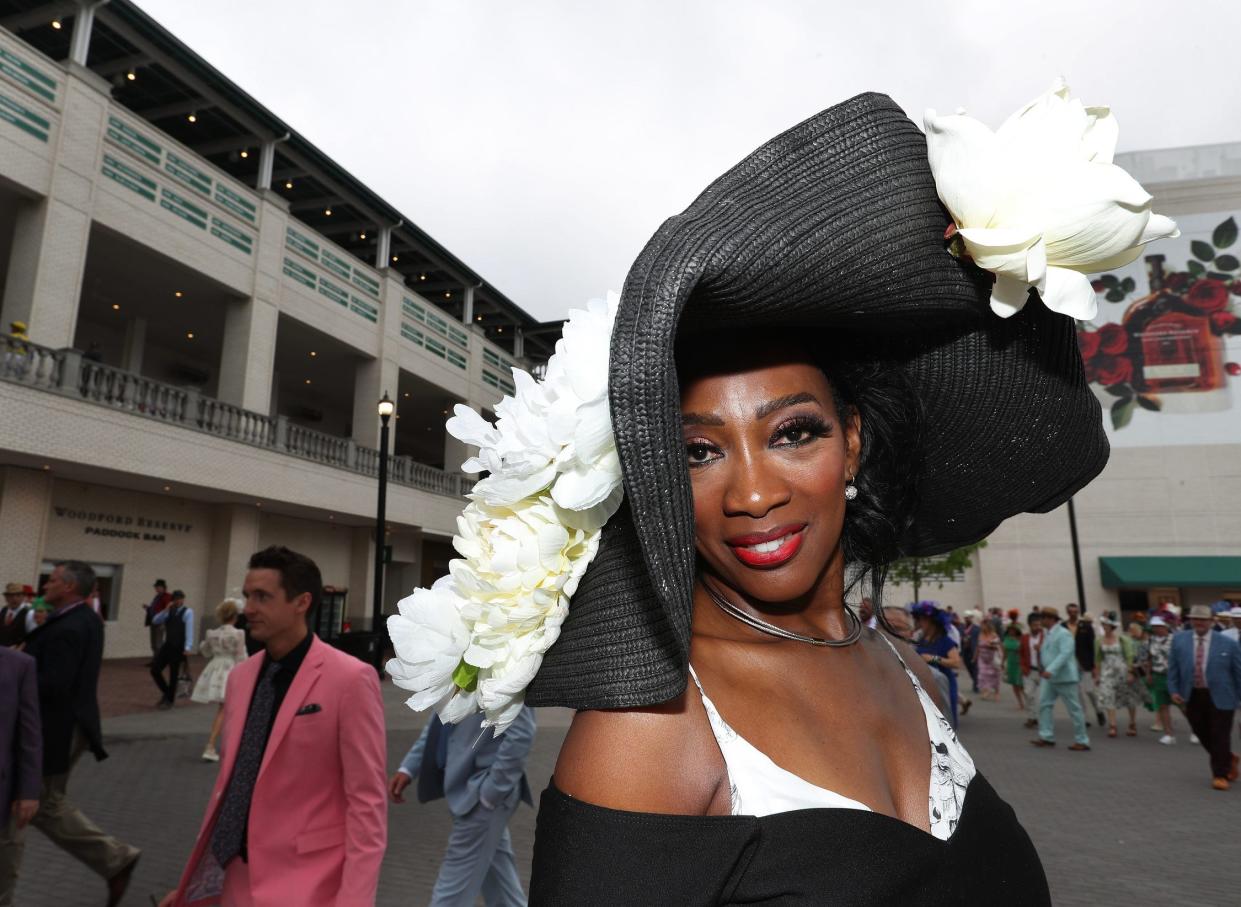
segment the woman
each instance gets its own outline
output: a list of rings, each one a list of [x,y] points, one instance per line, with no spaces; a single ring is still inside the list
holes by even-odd
[[[1024,677],[1030,666],[1023,661],[1023,628],[1013,616],[1006,628],[1003,640],[1003,651],[1005,682],[1012,687],[1017,703],[1017,711],[1025,711],[1024,684]]]
[[[1158,743],[1165,745],[1173,745],[1177,742],[1173,732],[1171,709],[1171,700],[1167,683],[1168,664],[1172,642],[1172,638],[1167,619],[1163,616],[1157,614],[1150,619],[1150,633],[1145,671],[1147,675],[1151,693],[1152,704],[1157,714],[1157,728],[1164,732]]]
[[[1000,682],[1000,665],[1003,650],[1001,641],[993,622],[990,618],[982,620],[977,652],[978,674],[978,682],[981,698],[992,701],[998,701]]]
[[[601,310],[572,315],[540,385],[522,375],[493,427],[461,406],[449,431],[480,449],[470,468],[487,471],[466,507],[451,576],[409,597],[391,622],[394,680],[448,720],[481,708],[498,728],[524,703],[577,710],[538,814],[530,904],[1049,904],[1046,880],[1028,835],[976,768],[953,731],[931,672],[960,662],[939,617],[921,615],[925,634],[943,650],[920,657],[884,629],[868,630],[844,601],[864,581],[882,628],[884,571],[900,556],[939,554],[982,538],[1012,513],[1055,509],[1101,470],[1108,454],[1098,403],[1085,382],[1073,321],[1039,304],[1021,278],[992,277],[944,249],[954,230],[939,200],[959,198],[932,174],[933,159],[968,182],[979,171],[940,156],[892,100],[872,93],[826,110],[760,147],[660,228],[629,271],[607,342],[579,353],[578,334]],[[578,379],[607,350],[606,384]],[[960,124],[931,118],[936,143]],[[1041,101],[1047,109],[1068,102],[1057,92]]]
[[[200,654],[210,659],[194,687],[191,697],[194,702],[218,704],[208,741],[202,755],[203,761],[218,762],[220,757],[215,746],[222,728],[224,702],[228,675],[234,667],[246,659],[245,634],[234,626],[242,604],[231,598],[222,601],[216,608],[216,617],[220,626],[207,631],[200,647]]]
[[[1141,702],[1146,711],[1153,711],[1147,666],[1149,661],[1149,639],[1144,626],[1145,615],[1138,611],[1127,627],[1127,633],[1133,648],[1134,657],[1133,661],[1135,677],[1132,685],[1133,689],[1132,695],[1135,700]]]
[[[1114,613],[1108,612],[1099,619],[1105,633],[1094,641],[1095,663],[1093,674],[1098,695],[1100,708],[1106,712],[1108,724],[1108,737],[1117,737],[1116,713],[1119,708],[1128,709],[1129,721],[1126,736],[1136,736],[1136,700],[1133,695],[1133,685],[1136,678],[1135,669],[1135,652],[1131,637],[1117,634],[1119,622]]]
[[[942,698],[949,706],[951,713],[951,724],[954,729],[958,726],[958,688],[957,673],[964,665],[959,647],[948,631],[952,619],[950,614],[942,609],[935,602],[923,601],[913,606],[912,611],[918,631],[915,651],[928,665],[936,670],[935,681],[941,692]]]

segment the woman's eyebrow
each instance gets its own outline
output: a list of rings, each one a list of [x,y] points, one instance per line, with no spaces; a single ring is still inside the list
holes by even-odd
[[[755,412],[755,419],[762,419],[779,410],[802,403],[815,403],[821,405],[820,401],[810,392],[799,392],[768,401],[760,405]]]
[[[714,426],[719,427],[725,424],[724,420],[720,416],[713,414],[688,412],[682,414],[682,422],[683,426],[689,426],[693,425],[702,426]]]

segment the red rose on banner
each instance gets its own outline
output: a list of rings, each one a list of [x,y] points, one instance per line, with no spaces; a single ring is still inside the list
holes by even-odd
[[[1077,337],[1081,354],[1084,360],[1089,360],[1098,352],[1100,345],[1100,336],[1098,332],[1078,331]]]
[[[1097,381],[1106,387],[1129,382],[1133,374],[1133,366],[1129,357],[1105,355],[1097,358],[1094,362],[1097,367]]]
[[[1097,360],[1084,361],[1084,371],[1086,383],[1094,383],[1098,381],[1098,371]]]
[[[1121,354],[1127,350],[1129,342],[1129,336],[1122,325],[1114,323],[1103,324],[1097,333],[1099,338],[1100,351],[1105,354],[1113,356]]]
[[[1241,320],[1234,315],[1228,312],[1214,312],[1209,316],[1212,329],[1215,333],[1221,334],[1230,333],[1241,333]]]
[[[1225,308],[1228,303],[1229,290],[1227,286],[1223,281],[1212,278],[1204,278],[1195,282],[1184,297],[1184,302],[1190,306],[1204,313],[1217,312]]]
[[[1176,272],[1167,275],[1164,280],[1164,288],[1176,292],[1182,290],[1188,283],[1190,278],[1189,275],[1183,272]]]

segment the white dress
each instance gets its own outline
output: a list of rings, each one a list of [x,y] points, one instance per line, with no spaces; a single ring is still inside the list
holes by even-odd
[[[201,703],[224,703],[227,678],[232,669],[247,658],[244,632],[228,624],[207,631],[199,651],[210,660],[195,684],[191,697],[193,701]]]
[[[867,805],[815,785],[781,767],[727,724],[706,694],[691,665],[690,673],[698,688],[714,734],[723,756],[731,787],[731,813],[735,815],[762,816],[808,808],[839,808],[871,811]],[[959,741],[955,732],[892,645],[888,642],[912,683],[924,713],[928,734],[928,752],[931,764],[929,799],[930,834],[941,840],[947,840],[955,829],[963,807],[966,790],[976,771],[973,761]]]

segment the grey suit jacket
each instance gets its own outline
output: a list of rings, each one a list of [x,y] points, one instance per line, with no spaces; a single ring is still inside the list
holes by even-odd
[[[490,729],[482,729],[482,714],[475,714],[452,726],[440,726],[449,730],[445,763],[441,778],[420,778],[424,772],[438,772],[434,746],[427,746],[436,721],[429,723],[401,763],[400,770],[420,781],[420,789],[441,792],[447,800],[450,811],[457,816],[465,815],[482,800],[494,807],[512,808],[520,799],[533,806],[533,799],[525,773],[525,765],[533,743],[536,725],[532,709],[522,708],[517,718],[503,734],[496,738]]]
[[[14,799],[39,799],[42,775],[42,737],[37,689],[36,663],[30,656],[6,647],[0,647],[0,817],[7,821]]]

